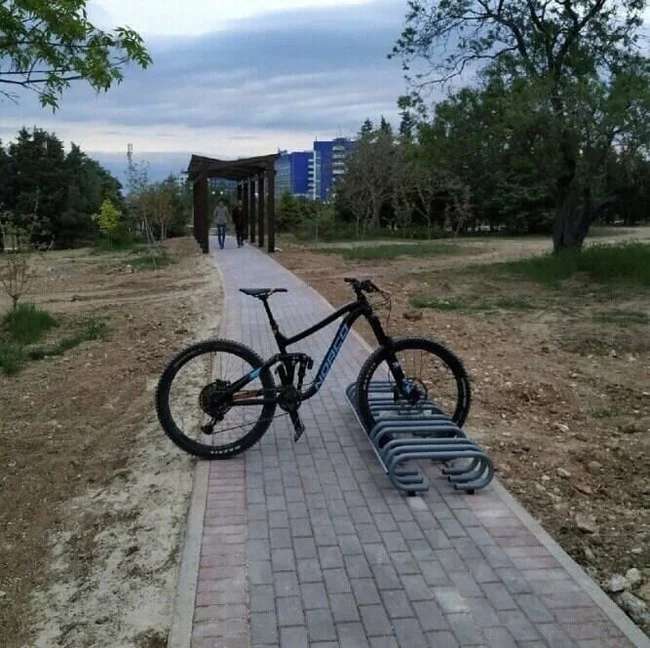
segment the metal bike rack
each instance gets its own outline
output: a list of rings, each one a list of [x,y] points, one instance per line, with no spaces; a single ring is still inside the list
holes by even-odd
[[[370,431],[365,428],[356,406],[356,383],[350,384],[345,391],[347,399],[361,426],[365,431],[380,464],[395,486],[411,495],[428,490],[430,481],[412,462],[426,459],[444,463],[443,473],[456,489],[472,493],[488,485],[492,479],[494,472],[493,464],[485,452],[474,442],[468,439],[464,431],[441,412],[432,400],[419,402],[417,411],[407,409],[395,403],[392,392],[394,384],[387,381],[372,381],[369,388],[370,409],[377,422]]]

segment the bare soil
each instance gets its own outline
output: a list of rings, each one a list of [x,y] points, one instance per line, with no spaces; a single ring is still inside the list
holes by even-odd
[[[49,310],[64,324],[86,315],[107,321],[107,338],[82,344],[59,356],[30,363],[17,376],[0,376],[0,645],[8,647],[122,647],[155,648],[165,646],[170,625],[178,559],[192,482],[192,460],[176,449],[159,428],[153,406],[153,388],[166,360],[187,342],[215,332],[223,299],[217,272],[191,239],[176,239],[167,243],[175,263],[155,270],[135,270],[126,253],[94,254],[87,250],[45,253],[31,294],[24,299]],[[0,296],[0,313],[9,306]]]
[[[485,269],[485,264],[540,254],[551,249],[548,240],[461,240],[463,254],[371,261],[344,261],[340,255],[316,253],[305,247],[281,241],[276,258],[336,305],[349,301],[351,293],[342,280],[346,275],[370,279],[393,294],[389,328],[393,335],[424,335],[440,339],[461,357],[472,380],[473,404],[466,427],[470,435],[487,448],[496,465],[499,478],[570,555],[594,578],[605,585],[612,575],[636,567],[643,572],[643,585],[634,593],[650,602],[650,325],[650,296],[646,290],[613,289],[576,278],[557,291]],[[408,302],[414,295],[460,303],[457,310],[415,309]],[[650,230],[644,228],[617,236],[615,240],[650,238]],[[376,343],[365,323],[358,327],[371,346]],[[578,527],[587,519],[590,531]]]

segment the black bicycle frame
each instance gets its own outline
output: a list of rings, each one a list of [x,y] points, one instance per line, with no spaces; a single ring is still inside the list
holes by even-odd
[[[339,327],[327,352],[319,368],[314,381],[306,391],[301,393],[301,401],[312,397],[319,391],[331,369],[345,340],[355,321],[362,316],[366,317],[379,344],[388,348],[392,348],[392,339],[384,331],[378,316],[374,312],[364,295],[359,295],[356,300],[345,305],[334,313],[307,329],[291,337],[287,337],[280,332],[266,299],[262,300],[277,344],[280,352],[267,360],[259,367],[250,372],[231,385],[229,391],[234,394],[260,375],[262,371],[290,356],[286,348],[309,337],[342,316],[345,316]],[[271,399],[261,399],[251,398],[239,399],[235,398],[231,404],[240,406],[275,402],[275,398]],[[404,377],[399,365],[393,357],[391,364],[397,383],[400,384]]]

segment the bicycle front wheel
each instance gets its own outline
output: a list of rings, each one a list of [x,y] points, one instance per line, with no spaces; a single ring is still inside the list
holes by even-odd
[[[377,417],[372,410],[372,394],[382,394],[381,398],[390,403],[399,413],[410,414],[417,414],[419,410],[430,408],[432,402],[438,411],[446,416],[461,428],[469,412],[471,395],[469,379],[460,359],[442,344],[427,338],[399,338],[394,340],[393,350],[410,388],[416,390],[417,398],[412,400],[404,396],[397,387],[391,368],[391,357],[388,348],[382,347],[374,351],[363,366],[359,374],[356,393],[359,414],[367,430],[371,431],[377,421]]]
[[[158,418],[165,432],[176,445],[188,453],[207,459],[226,459],[245,451],[256,443],[268,429],[275,412],[275,384],[269,368],[260,371],[259,375],[233,396],[227,396],[229,386],[263,365],[263,361],[254,351],[239,343],[228,340],[215,339],[192,344],[170,361],[160,378],[156,392],[155,401]],[[267,402],[236,405],[237,397]]]

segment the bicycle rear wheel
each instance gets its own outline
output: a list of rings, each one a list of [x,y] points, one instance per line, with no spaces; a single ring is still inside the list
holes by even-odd
[[[239,393],[240,397],[256,393],[259,400],[266,395],[267,404],[234,405],[234,397],[224,398],[230,385],[263,365],[263,361],[254,351],[239,343],[228,340],[214,339],[193,344],[182,351],[170,361],[160,378],[156,391],[155,402],[158,418],[165,432],[176,445],[188,453],[207,459],[226,459],[245,451],[256,443],[268,429],[275,413],[275,384],[270,371],[266,368]]]
[[[372,392],[379,384],[383,394],[382,398],[396,408],[396,412],[412,415],[431,408],[432,402],[438,412],[445,415],[461,428],[469,412],[471,393],[469,379],[460,359],[443,345],[428,338],[399,338],[394,340],[393,350],[410,387],[416,391],[417,402],[411,401],[399,392],[390,365],[389,350],[385,347],[378,348],[367,360],[359,373],[356,392],[358,412],[368,432],[377,423],[377,416],[372,409]]]

